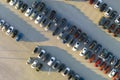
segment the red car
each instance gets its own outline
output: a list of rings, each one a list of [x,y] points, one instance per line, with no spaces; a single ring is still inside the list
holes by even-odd
[[[103,70],[104,67],[105,69],[106,63],[104,62],[100,65],[99,70]]]
[[[92,5],[94,1],[95,0],[89,0],[89,4],[91,4]]]
[[[95,62],[95,67],[97,67],[101,64],[102,60],[100,58],[96,60],[98,61]]]
[[[111,24],[111,25],[108,29],[108,31],[109,33],[114,32],[115,28],[116,30],[116,25],[115,24]]]
[[[79,29],[75,32],[74,37],[75,38],[76,38],[80,35],[82,31]]]
[[[112,80],[117,80],[119,77],[119,73],[118,72],[114,75],[116,76],[113,76]]]
[[[120,27],[119,27],[115,30],[114,35],[115,37],[119,36],[117,35],[120,34]]]
[[[89,59],[90,64],[91,63],[95,60],[96,56],[97,55],[93,54],[92,55]]]

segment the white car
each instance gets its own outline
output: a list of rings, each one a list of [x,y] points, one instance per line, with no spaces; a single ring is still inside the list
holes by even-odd
[[[14,29],[14,27],[12,26],[10,26],[7,31],[6,34],[8,35],[12,34],[12,33]]]
[[[73,46],[72,50],[74,51],[77,51],[80,45],[80,42],[76,42],[77,43]]]
[[[112,12],[112,7],[107,7],[109,8],[105,11],[104,15],[109,17],[111,12]]]
[[[85,46],[81,51],[79,55],[82,56],[83,56],[87,53],[87,49],[88,50]]]
[[[33,68],[37,67],[37,66],[39,62],[38,60],[34,60],[34,61],[31,66],[31,68]]]
[[[39,14],[35,20],[35,22],[34,20],[35,24],[39,24],[41,20],[42,20],[44,16],[41,14]]]
[[[33,8],[28,8],[25,13],[25,17],[26,15],[27,17],[31,15],[33,11]]]
[[[0,23],[1,29],[4,24],[5,24],[5,20],[1,19],[0,18]]]
[[[49,65],[47,66],[52,66],[52,65],[55,61],[56,60],[55,57],[51,57],[47,64]]]
[[[100,6],[103,1],[101,0],[99,0],[95,3],[94,8],[99,8]]]
[[[110,73],[107,75],[111,78],[116,74],[117,70],[116,69],[112,69]]]
[[[120,23],[120,15],[115,19],[115,23]]]
[[[12,6],[15,5],[17,2],[17,0],[12,0],[8,3]]]
[[[70,68],[68,67],[66,67],[62,73],[63,76],[65,76],[69,74],[70,72]]]

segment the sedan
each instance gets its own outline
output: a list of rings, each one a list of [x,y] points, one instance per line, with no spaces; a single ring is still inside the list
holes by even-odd
[[[18,33],[18,35],[16,37],[16,41],[19,41],[23,36],[23,34],[22,33]]]
[[[43,49],[41,49],[39,53],[38,58],[42,58],[46,53],[47,52]]]
[[[85,47],[80,51],[80,55],[79,53],[80,56],[85,56],[85,54],[86,54],[88,49]]]
[[[65,64],[61,63],[61,65],[59,66],[57,71],[60,72],[65,69],[66,65],[65,67]]]
[[[61,63],[58,59],[57,62],[56,60],[52,66],[53,69],[58,69],[59,65],[60,66]]]
[[[23,1],[20,0],[16,3],[15,8],[16,9],[20,9],[23,4]]]
[[[109,8],[105,11],[104,15],[109,17],[113,9],[111,8],[113,7],[107,7]]]
[[[42,63],[38,63],[40,64],[36,67],[36,71],[40,71],[43,66],[43,64]]]
[[[3,26],[2,27],[2,31],[7,31],[10,26],[10,24],[6,22],[5,22]]]
[[[48,16],[48,19],[53,20],[54,19],[56,15],[56,11],[54,10],[52,10]]]
[[[12,26],[10,26],[7,31],[6,34],[8,35],[12,34],[12,33],[14,29],[14,27]]]
[[[5,20],[1,19],[0,20],[0,25],[1,29],[2,27],[5,23]]]
[[[117,61],[118,63],[118,59],[115,55],[110,62],[110,65],[114,65],[112,66],[116,65]]]
[[[85,56],[85,60],[89,59],[90,57],[91,59],[92,53],[91,51],[87,51],[86,55]]]
[[[28,8],[25,13],[25,17],[26,15],[27,17],[31,15],[33,11],[33,8]]]
[[[107,62],[104,62],[100,65],[99,70],[103,70],[107,64],[105,63]]]
[[[116,69],[112,69],[110,73],[108,75],[111,79],[117,72],[117,70]]]
[[[102,45],[99,44],[95,47],[94,52],[97,53],[102,49]]]
[[[12,38],[16,37],[17,33],[18,35],[18,30],[14,29],[11,36]]]
[[[34,60],[31,66],[31,68],[34,68],[38,66],[39,65],[39,61],[38,60]]]
[[[91,44],[90,43],[89,47],[92,51],[96,46],[97,44],[97,41],[93,40]]]
[[[118,12],[116,11],[112,11],[110,15],[110,19],[115,19],[118,14]]]
[[[38,1],[34,1],[32,4],[32,8],[34,8],[34,9],[38,7],[38,5],[42,2]]]
[[[19,0],[12,0],[8,3],[12,6],[14,6],[17,2]]]
[[[39,53],[40,49],[41,50],[40,46],[37,45],[34,49],[32,53],[35,54],[35,53]]]
[[[80,45],[80,42],[77,41],[73,47],[72,49],[73,51],[77,51]]]
[[[102,62],[102,61],[99,57],[95,63],[95,67],[98,67]]]
[[[20,10],[22,13],[26,11],[28,7],[29,6],[25,3],[23,3],[23,4],[20,9]]]
[[[45,7],[46,6],[44,2],[42,2],[37,6],[38,7],[34,9],[37,9],[35,10],[39,12],[40,11],[41,12]]]
[[[106,2],[105,4],[104,2],[100,7],[100,12],[106,11],[105,10],[107,6]]]
[[[87,39],[87,34],[86,33],[82,33],[78,38],[78,41],[81,42],[83,41],[84,43],[84,45]]]
[[[95,54],[92,54],[90,58],[89,59],[90,64],[91,63],[95,60],[96,56]]]
[[[75,38],[79,37],[81,33],[82,33],[80,29],[77,29],[77,30],[74,35],[74,39]]]
[[[120,15],[118,15],[115,20],[115,23],[118,23],[116,24],[120,23]]]
[[[49,61],[47,62],[48,66],[52,66],[53,64],[56,60],[56,58],[55,57],[51,57]]]
[[[101,0],[97,0],[97,1],[94,6],[94,8],[99,8],[103,1]]]
[[[70,73],[70,69],[71,68],[67,67],[63,70],[62,75],[64,76],[68,75]]]
[[[113,25],[112,23],[108,29],[108,31],[109,33],[114,32],[117,26],[117,25],[113,23]]]
[[[120,33],[120,27],[118,27],[114,32],[114,36],[117,37]]]
[[[31,20],[37,19],[36,18],[38,14],[38,12],[37,11],[33,11],[33,12],[30,17],[30,21]]]
[[[35,58],[34,57],[30,57],[27,61],[26,64],[32,64],[34,62]]]
[[[44,16],[43,14],[39,14],[36,18],[34,22],[36,23],[34,24],[39,24],[42,20]]]

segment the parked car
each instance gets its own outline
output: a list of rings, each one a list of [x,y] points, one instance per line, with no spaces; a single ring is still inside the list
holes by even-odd
[[[119,80],[119,72],[117,72],[112,78],[112,80]]]
[[[75,74],[72,80],[84,80],[82,79],[81,78],[79,75],[80,74],[75,73]]]
[[[106,2],[105,4],[104,2],[100,7],[100,12],[102,12],[106,10],[107,6]]]
[[[95,0],[89,0],[89,4],[93,5],[91,4],[93,4]]]
[[[118,27],[114,32],[114,36],[117,37],[120,33],[120,27]]]
[[[16,3],[15,8],[16,9],[20,9],[23,4],[23,1],[20,0]]]
[[[7,35],[11,35],[14,29],[13,25],[12,27],[11,25],[6,32]]]
[[[99,8],[103,1],[101,0],[97,0],[97,1],[94,6],[94,8]]]
[[[34,1],[32,4],[32,8],[36,9],[38,6],[38,4],[39,6],[41,2],[39,1]]]
[[[80,42],[77,41],[73,47],[72,49],[73,51],[77,51],[80,45]]]
[[[117,70],[116,69],[112,69],[110,73],[108,75],[111,79],[117,72]]]
[[[111,20],[109,19],[107,19],[103,25],[103,29],[108,29],[109,28],[111,24]]]
[[[120,22],[120,15],[118,15],[115,20],[115,23],[119,24]]]
[[[5,23],[5,20],[1,19],[0,20],[0,27],[2,28]]]
[[[110,33],[115,31],[116,27],[117,27],[116,24],[113,23],[113,25],[112,23],[108,29],[109,34]]]
[[[28,7],[29,6],[25,3],[23,3],[23,4],[20,9],[20,10],[22,13],[26,11]]]
[[[76,29],[78,30],[74,33],[73,37],[74,35],[74,38],[78,38],[82,32],[80,29]]]
[[[31,15],[30,16],[31,21],[32,20],[36,19],[36,18],[38,14],[38,12],[37,11],[33,11]]]
[[[71,70],[68,75],[68,80],[72,80],[74,78],[75,74],[76,73],[72,70]]]
[[[14,6],[17,2],[19,0],[12,0],[8,3],[12,6]]]
[[[16,37],[16,35],[17,35],[19,31],[16,29],[14,29],[11,35],[12,38]]]
[[[100,65],[99,70],[103,70],[107,64],[105,63],[107,62],[104,62]]]
[[[105,22],[106,22],[107,18],[103,16],[99,21],[99,25],[104,26]]]
[[[7,4],[8,3],[12,0],[6,0]]]
[[[39,65],[39,61],[38,60],[34,60],[32,64],[31,63],[31,68],[35,68]]]
[[[37,45],[34,49],[32,53],[35,54],[35,53],[39,53],[41,49],[39,45]]]
[[[108,52],[108,56],[106,60],[108,63],[111,62],[111,61],[114,57],[112,53],[110,52]]]
[[[58,60],[56,60],[52,66],[53,69],[58,69],[59,65],[60,67],[61,62]]]
[[[39,14],[36,18],[34,22],[36,23],[34,24],[39,24],[42,20],[44,17],[44,15],[43,14]]]
[[[50,20],[44,29],[46,31],[48,31],[52,25],[52,22]]]
[[[94,52],[96,53],[100,52],[102,48],[102,45],[99,44],[95,47]]]
[[[67,67],[63,70],[62,75],[65,76],[69,74],[71,69],[68,67]]]
[[[90,64],[91,63],[95,60],[96,56],[95,54],[92,54],[90,58],[89,59]]]
[[[72,46],[72,48],[75,44],[77,40],[77,39],[72,38],[72,39],[69,40],[67,44],[68,47]]]
[[[87,51],[87,52],[85,56],[85,60],[89,59],[92,55],[92,52],[91,51]]]
[[[118,13],[117,11],[112,11],[110,15],[110,19],[115,19],[117,17]]]
[[[18,35],[16,37],[16,41],[20,41],[18,40],[22,39],[23,35],[22,33],[18,33]]]
[[[118,63],[118,59],[115,55],[110,62],[110,65],[114,65],[112,66],[116,65],[117,61]]]
[[[113,7],[108,7],[104,14],[104,15],[109,17],[113,9],[111,8]]]
[[[84,43],[84,45],[87,39],[87,34],[86,33],[82,33],[78,38],[78,41],[81,42],[83,41]]]
[[[46,50],[42,49],[39,51],[39,53],[38,58],[42,58],[46,53]]]
[[[107,50],[105,49],[103,49],[98,56],[100,58],[104,61],[106,60],[109,54]]]
[[[89,47],[92,51],[96,46],[97,44],[97,41],[93,40],[91,44],[90,43]]]
[[[95,63],[95,67],[101,66],[99,65],[103,62],[102,61],[99,57]]]
[[[51,56],[49,53],[47,53],[41,56],[41,60],[44,61],[44,62],[49,60]]]
[[[5,22],[3,26],[2,27],[2,31],[7,31],[10,26],[10,24],[6,22]]]
[[[34,62],[35,58],[34,57],[30,57],[27,61],[26,64],[32,64]]]
[[[57,71],[60,72],[66,68],[65,64],[63,63],[62,62],[60,66],[59,66]]]
[[[118,60],[114,67],[116,69],[120,69],[120,59],[118,59]]]
[[[31,15],[33,11],[33,8],[28,8],[25,13],[25,17],[26,15],[27,17]]]
[[[50,10],[48,9],[50,8],[46,8],[42,10],[44,11],[41,12],[41,14],[46,15],[48,14]]]
[[[41,12],[45,7],[46,6],[44,2],[41,2],[37,7],[36,9],[35,7],[36,11]]]
[[[48,66],[52,66],[53,64],[56,60],[56,58],[55,57],[51,57],[49,61],[47,62]]]
[[[49,22],[49,18],[48,20],[45,16],[45,19],[44,17],[40,24],[40,27],[46,27],[46,26]]]
[[[40,64],[36,67],[36,71],[40,71],[43,66],[43,64],[42,63],[38,63]]]
[[[54,10],[52,10],[48,16],[48,19],[53,20],[54,19],[56,15],[56,11]]]
[[[85,56],[85,54],[86,54],[88,49],[85,47],[80,51],[80,55],[79,53],[80,56]]]
[[[84,45],[89,45],[92,40],[91,38],[86,35],[85,36],[84,42],[83,40]]]
[[[67,43],[73,38],[72,35],[67,34],[62,40],[63,45],[64,44]]]
[[[108,64],[104,69],[104,74],[108,74],[106,73],[110,72],[111,68],[110,64],[109,66]]]

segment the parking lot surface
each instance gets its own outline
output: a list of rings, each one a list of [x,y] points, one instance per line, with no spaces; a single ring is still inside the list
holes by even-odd
[[[34,80],[32,79],[39,80],[67,80],[67,77],[64,77],[59,73],[51,69],[45,64],[44,63],[44,68],[39,72],[37,72],[30,67],[30,66],[25,64],[27,59],[31,56],[36,56],[31,53],[35,46],[38,45],[39,45],[45,49],[51,54],[63,62],[72,69],[78,73],[86,80],[109,80],[108,76],[99,71],[97,68],[93,67],[93,64],[88,63],[88,61],[85,61],[83,57],[78,56],[79,52],[74,52],[69,48],[65,45],[62,44],[61,41],[56,39],[56,35],[54,38],[51,34],[52,34],[50,31],[46,32],[45,33],[44,29],[39,27],[39,25],[34,24],[30,19],[25,17],[24,14],[22,14],[18,11],[13,8],[15,7],[12,7],[7,4],[3,1],[0,1],[0,9],[3,11],[0,11],[0,17],[4,19],[12,25],[17,29],[24,34],[24,38],[18,43],[13,39],[12,39],[3,32],[1,31],[0,35],[1,37],[0,42],[1,46],[0,48],[1,52],[0,57],[1,61],[0,59],[0,79],[3,80],[3,79],[6,80]],[[111,51],[116,55],[120,57],[119,50],[120,43],[114,39],[104,33],[97,27],[96,27],[95,23],[94,23],[83,14],[79,7],[84,4],[86,2],[82,1],[79,2],[75,1],[71,3],[75,4],[80,6],[78,7],[75,7],[75,6],[64,3],[61,1],[50,1],[46,0],[46,2],[48,5],[48,7],[50,7],[58,12],[60,16],[62,16],[68,19],[68,21],[72,23],[72,24],[76,24],[79,27],[94,39],[98,41],[100,43],[106,48]],[[28,1],[30,0],[26,0],[30,5],[34,0]],[[111,43],[115,43],[111,45]],[[84,5],[83,8],[85,8]],[[99,36],[103,35],[102,36],[102,37]]]

